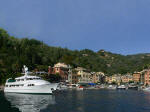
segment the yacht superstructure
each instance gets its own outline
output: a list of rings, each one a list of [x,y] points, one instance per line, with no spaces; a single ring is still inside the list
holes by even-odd
[[[4,92],[19,93],[47,93],[51,94],[52,92],[52,91],[56,90],[58,84],[54,83],[56,84],[53,84],[49,82],[44,80],[37,76],[30,76],[28,72],[28,69],[25,65],[24,68],[25,75],[21,77],[18,77],[14,79],[11,78],[7,79],[6,84],[5,82]]]

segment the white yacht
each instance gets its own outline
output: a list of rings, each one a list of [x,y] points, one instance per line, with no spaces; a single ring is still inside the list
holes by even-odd
[[[57,89],[57,85],[59,85],[57,83],[53,84],[49,82],[44,80],[37,76],[30,76],[28,70],[28,69],[24,64],[24,70],[25,74],[24,76],[13,79],[11,78],[7,79],[6,84],[5,82],[4,92],[17,93],[43,93],[50,94],[55,90]]]

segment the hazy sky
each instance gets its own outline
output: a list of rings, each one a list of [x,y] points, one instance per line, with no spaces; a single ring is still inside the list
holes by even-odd
[[[20,38],[24,37],[35,38],[42,41],[51,46],[57,46],[66,47],[70,49],[78,49],[78,50],[87,48],[96,51],[102,49],[116,53],[126,54],[130,54],[150,52],[150,0],[0,0],[0,27],[1,27],[7,30],[9,34]]]

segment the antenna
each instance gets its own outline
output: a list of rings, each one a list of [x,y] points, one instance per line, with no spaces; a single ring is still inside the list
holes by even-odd
[[[29,75],[28,74],[28,68],[25,64],[24,67],[25,76]]]

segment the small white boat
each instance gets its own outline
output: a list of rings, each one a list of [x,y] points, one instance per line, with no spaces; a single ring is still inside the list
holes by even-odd
[[[150,87],[147,87],[142,90],[145,91],[150,92]]]
[[[76,90],[83,90],[84,89],[83,86],[78,86],[77,85]]]
[[[53,91],[57,89],[57,85],[58,85],[57,83],[53,84],[49,82],[44,80],[37,76],[30,76],[28,73],[28,69],[25,65],[24,68],[25,75],[24,76],[13,79],[11,78],[7,79],[6,84],[5,82],[4,92],[15,93],[42,93],[51,94],[52,92]]]
[[[65,90],[69,88],[65,85],[61,85],[60,90]]]
[[[128,89],[137,90],[138,90],[138,86],[130,85],[129,84]]]
[[[121,85],[117,87],[117,89],[121,89],[125,90],[126,88],[126,86],[125,85]]]
[[[106,88],[111,89],[116,89],[117,87],[113,85],[110,85]]]
[[[75,89],[80,85],[77,84],[67,84],[68,89]]]
[[[68,89],[68,86],[64,83],[59,83],[58,87],[56,88],[59,90],[64,90]]]

